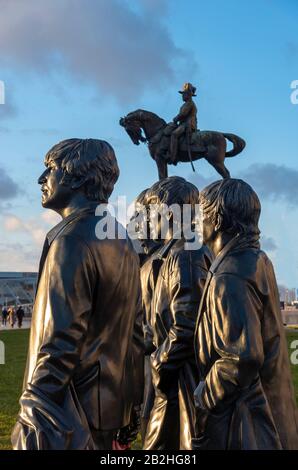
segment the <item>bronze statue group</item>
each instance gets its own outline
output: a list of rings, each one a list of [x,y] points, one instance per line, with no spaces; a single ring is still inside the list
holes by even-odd
[[[144,251],[139,257],[128,236],[100,239],[96,235],[96,206],[107,203],[120,173],[113,149],[107,142],[93,139],[69,139],[54,146],[45,157],[45,170],[39,179],[42,192],[42,205],[59,213],[63,220],[47,234],[40,261],[38,283],[32,319],[29,350],[19,414],[12,435],[13,449],[77,449],[100,450],[123,449],[141,432],[143,448],[147,450],[236,449],[298,449],[298,420],[284,329],[280,311],[278,292],[272,263],[260,248],[258,224],[261,208],[257,194],[245,181],[231,178],[216,181],[201,191],[181,177],[163,178],[141,193],[135,202],[139,237]],[[203,216],[203,243],[198,247],[187,247],[183,229],[180,237],[175,237],[177,227],[170,210],[165,220],[158,216],[153,236],[148,236],[152,224],[151,207],[190,206],[195,217],[195,206],[200,205]]]

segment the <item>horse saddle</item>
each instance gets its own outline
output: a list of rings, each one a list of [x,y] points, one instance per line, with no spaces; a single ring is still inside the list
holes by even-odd
[[[150,144],[157,144],[161,142],[161,146],[167,149],[169,145],[168,140],[171,136],[172,132],[176,129],[176,123],[170,122],[163,128],[158,131],[155,136],[150,139]],[[203,141],[203,132],[197,130],[191,133],[190,140],[191,152],[203,153],[207,150],[205,144]],[[184,134],[178,139],[179,150],[184,152],[188,152],[188,140],[186,134]],[[163,137],[167,138],[162,141],[162,140]]]

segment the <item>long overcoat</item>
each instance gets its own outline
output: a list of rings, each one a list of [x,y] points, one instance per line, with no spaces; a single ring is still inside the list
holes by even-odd
[[[75,212],[64,219],[47,235],[41,259],[37,292],[33,312],[28,357],[24,380],[24,389],[20,401],[21,408],[12,436],[12,441],[14,449],[81,449],[96,448],[97,436],[103,431],[115,430],[129,424],[132,406],[142,402],[143,382],[143,339],[138,258],[128,238],[123,235],[114,239],[99,239],[96,234],[96,228],[101,219],[95,215],[96,203],[87,208]]]
[[[260,250],[258,240],[253,236],[238,235],[226,245],[212,264],[207,280],[196,327],[195,341],[196,355],[200,373],[201,391],[199,401],[206,414],[205,421],[205,428],[194,444],[194,448],[221,449],[298,449],[298,437],[297,414],[285,334],[280,308],[278,291],[272,264],[264,252]]]
[[[185,249],[185,239],[177,240],[171,240],[160,250],[159,255],[154,261],[155,264],[161,263],[158,270],[153,267],[153,271],[158,272],[151,309],[152,315],[152,327],[156,349],[151,356],[153,382],[155,389],[155,399],[148,424],[144,448],[150,450],[162,450],[191,449],[191,439],[194,435],[194,408],[193,393],[197,377],[197,371],[193,346],[195,325],[200,301],[208,270],[211,264],[211,254],[206,247],[190,250]]]

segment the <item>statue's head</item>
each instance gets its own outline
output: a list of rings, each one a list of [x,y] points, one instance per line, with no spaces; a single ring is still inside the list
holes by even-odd
[[[251,235],[259,237],[260,231],[258,225],[261,209],[261,205],[257,195],[250,185],[240,179],[229,178],[214,182],[205,188],[200,193],[200,204],[203,211],[203,242],[211,246],[219,234],[226,234],[232,237],[238,234]]]
[[[39,178],[37,182],[41,185],[42,195],[42,203],[43,207],[52,209],[58,212],[71,204],[72,199],[79,193],[88,201],[94,201],[100,203],[107,203],[115,184],[119,176],[119,169],[114,151],[110,144],[102,140],[94,139],[68,139],[57,144],[49,150],[45,157],[45,163],[46,169]]]
[[[199,191],[193,184],[178,176],[173,176],[161,180],[155,183],[152,187],[147,190],[146,197],[146,203],[150,210],[149,222],[151,225],[151,233],[154,233],[156,238],[161,239],[166,232],[169,227],[169,232],[173,234],[180,230],[182,231],[183,218],[188,210],[189,214],[189,225],[193,224],[195,213],[195,207],[199,200]]]
[[[182,88],[183,89],[178,92],[182,95],[183,102],[184,100],[185,102],[191,99],[192,99],[193,96],[196,96],[196,87],[194,87],[191,83],[187,82],[186,84],[185,82]]]

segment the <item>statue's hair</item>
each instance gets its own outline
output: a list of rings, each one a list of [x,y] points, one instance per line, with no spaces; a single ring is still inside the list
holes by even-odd
[[[51,148],[45,157],[45,164],[48,164],[50,160],[58,160],[64,173],[62,180],[62,184],[69,184],[74,177],[86,177],[86,180],[82,187],[86,196],[89,200],[101,202],[108,202],[108,199],[112,192],[115,184],[119,176],[119,170],[115,153],[111,145],[105,141],[97,139],[78,139],[74,138],[60,142]]]
[[[139,213],[146,208],[146,196],[148,189],[144,189],[136,198],[134,201],[134,207],[135,211],[133,217],[132,215],[131,221],[134,220]]]
[[[146,205],[147,203],[147,196],[148,188],[146,188],[139,194],[135,200],[135,205],[139,204],[142,205]]]
[[[242,233],[247,234],[251,234],[259,236],[260,232],[258,225],[261,209],[261,205],[257,195],[250,185],[240,179],[228,178],[212,183],[200,192],[200,203],[204,212],[204,216],[210,217],[214,224],[219,217],[219,222],[220,230],[228,232],[232,234]]]
[[[159,181],[154,184],[147,190],[146,197],[147,204],[156,204],[158,205],[165,204],[169,206],[173,204],[177,204],[182,206],[184,204],[189,204],[193,205],[198,204],[199,200],[199,192],[197,188],[191,183],[185,180],[184,178],[176,176],[165,178]]]

